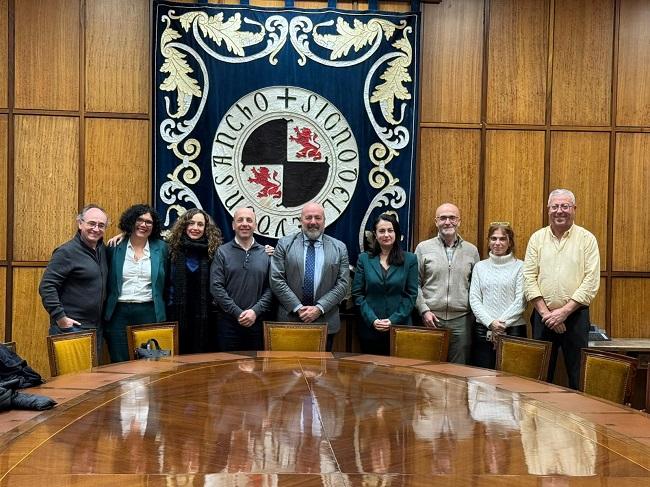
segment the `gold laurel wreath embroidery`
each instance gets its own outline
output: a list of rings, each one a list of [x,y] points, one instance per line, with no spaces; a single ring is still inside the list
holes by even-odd
[[[163,91],[177,92],[177,105],[178,109],[176,113],[170,114],[171,118],[181,118],[187,114],[191,105],[192,97],[201,97],[201,88],[196,80],[189,75],[194,72],[186,61],[187,56],[174,47],[168,46],[169,43],[181,37],[177,31],[168,26],[163,32],[161,36],[161,53],[165,59],[159,71],[168,74],[167,78],[160,84],[159,88]]]
[[[406,54],[396,58],[389,62],[388,66],[384,72],[380,77],[385,82],[377,85],[370,99],[371,102],[375,103],[379,102],[385,119],[392,125],[399,125],[400,122],[395,119],[393,115],[395,106],[395,99],[402,100],[409,100],[413,98],[404,84],[412,81],[408,69],[412,61],[412,50],[408,39],[405,37],[396,41],[392,46]]]
[[[347,22],[343,18],[339,17],[336,24],[336,29],[339,35],[331,34],[319,34],[315,28],[313,36],[316,43],[332,51],[330,55],[330,60],[335,60],[348,55],[350,48],[354,47],[355,52],[359,52],[364,47],[374,42],[377,36],[383,33],[387,41],[391,38],[397,26],[391,22],[380,19],[372,19],[366,24],[357,19],[354,20],[353,27]]]
[[[402,30],[403,37],[391,45],[402,54],[389,62],[380,77],[383,82],[375,86],[370,99],[370,103],[378,103],[385,121],[394,127],[401,123],[394,114],[396,100],[410,100],[412,96],[405,84],[412,82],[408,69],[412,62],[412,47],[405,33],[400,26],[382,19],[371,19],[365,24],[356,18],[351,25],[340,17],[336,21],[336,34],[319,34],[315,27],[313,37],[315,42],[322,47],[330,50],[330,60],[335,60],[347,56],[352,48],[356,52],[373,43],[379,35],[384,35],[386,42],[390,40],[398,29]],[[369,156],[374,166],[368,174],[368,181],[376,190],[386,186],[398,185],[399,179],[395,178],[387,166],[399,153],[396,149],[392,148],[381,142],[375,142],[369,149]]]
[[[204,37],[209,38],[219,46],[223,43],[229,52],[242,57],[245,55],[244,48],[262,42],[266,34],[263,30],[259,32],[241,31],[242,19],[240,13],[236,13],[225,21],[223,12],[209,17],[205,12],[190,12],[174,18],[178,18],[183,28],[188,31],[194,22],[198,25]]]

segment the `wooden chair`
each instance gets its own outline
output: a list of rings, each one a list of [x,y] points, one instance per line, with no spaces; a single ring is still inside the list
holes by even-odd
[[[178,322],[164,322],[127,326],[127,342],[130,361],[135,359],[135,348],[139,347],[153,338],[157,340],[161,349],[171,350],[172,355],[179,355]]]
[[[51,375],[53,377],[77,372],[88,371],[97,366],[96,345],[96,331],[87,331],[54,335],[47,336],[47,344]]]
[[[16,346],[16,342],[15,341],[12,341],[8,342],[2,342],[2,345],[6,346],[7,348],[15,353],[17,352]]]
[[[579,390],[587,394],[621,404],[628,404],[631,395],[638,364],[638,359],[624,355],[610,352],[584,348],[581,353],[581,365]]]
[[[323,352],[326,350],[327,333],[327,324],[321,323],[306,324],[291,322],[276,322],[264,321],[264,349],[268,351],[310,351]]]
[[[449,344],[449,330],[440,328],[428,328],[409,326],[390,326],[390,355],[395,357],[417,359],[428,361],[432,361],[443,362],[447,361]]]
[[[550,342],[504,335],[501,335],[497,337],[496,370],[502,371],[529,378],[546,381],[547,379],[552,343]]]

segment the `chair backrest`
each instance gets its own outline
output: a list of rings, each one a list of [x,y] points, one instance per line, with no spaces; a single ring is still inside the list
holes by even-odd
[[[501,335],[497,337],[496,370],[502,371],[529,378],[546,381],[547,377],[552,344],[551,342],[530,339],[505,335]]]
[[[48,355],[50,364],[51,376],[56,376],[68,374],[77,372],[88,371],[97,366],[96,345],[96,331],[88,331],[72,333],[66,333],[47,336]]]
[[[16,343],[15,341],[10,341],[12,342],[2,342],[2,345],[6,346],[8,349],[15,353],[17,352]]]
[[[310,324],[281,322],[275,322],[263,321],[264,331],[264,348],[268,351],[297,351],[322,352],[326,350],[327,330],[327,324],[323,323],[314,323]]]
[[[449,342],[449,330],[440,328],[428,328],[409,326],[390,326],[390,355],[395,357],[417,359],[432,361],[443,362],[447,361]]]
[[[164,322],[127,326],[127,342],[130,361],[135,359],[135,349],[146,343],[153,338],[157,340],[161,349],[170,350],[173,355],[178,355],[179,351],[178,334],[178,322]]]
[[[632,388],[638,365],[638,359],[624,355],[586,348],[582,350],[581,360],[580,383],[579,389],[584,393],[621,404],[627,404],[632,392]]]

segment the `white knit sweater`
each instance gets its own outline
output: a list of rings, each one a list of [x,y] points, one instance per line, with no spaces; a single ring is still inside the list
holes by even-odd
[[[469,299],[471,308],[478,321],[487,327],[495,320],[505,321],[507,327],[526,324],[523,315],[526,304],[523,289],[523,262],[517,259],[511,254],[503,256],[495,256],[490,253],[489,258],[477,263],[474,267],[471,278],[470,293]]]

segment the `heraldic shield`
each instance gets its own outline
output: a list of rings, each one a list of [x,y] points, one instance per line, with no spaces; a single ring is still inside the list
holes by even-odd
[[[153,4],[154,156],[154,200],[167,228],[190,207],[201,207],[211,214],[227,239],[232,237],[230,222],[235,207],[250,206],[256,210],[258,225],[256,239],[271,242],[297,230],[302,205],[313,200],[325,206],[327,233],[347,243],[352,263],[363,246],[365,232],[379,213],[392,212],[399,218],[407,247],[412,237],[418,101],[420,13],[393,13],[213,5],[192,5],[155,0]]]

